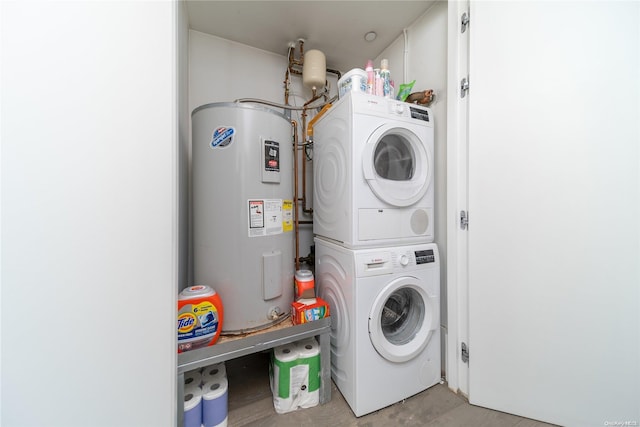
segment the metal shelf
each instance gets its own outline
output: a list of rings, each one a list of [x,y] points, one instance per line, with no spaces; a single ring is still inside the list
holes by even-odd
[[[178,400],[178,426],[183,426],[184,378],[184,373],[195,369],[270,349],[282,345],[311,337],[316,337],[319,343],[320,349],[321,376],[320,391],[320,404],[324,404],[331,400],[330,345],[331,317],[299,325],[293,325],[290,319],[285,320],[282,324],[263,330],[236,337],[223,337],[213,346],[178,354],[177,378]]]

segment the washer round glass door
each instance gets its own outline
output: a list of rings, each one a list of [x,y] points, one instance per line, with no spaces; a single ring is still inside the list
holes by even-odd
[[[364,176],[370,188],[379,199],[394,206],[403,207],[410,206],[419,201],[426,193],[431,183],[432,177],[431,166],[431,152],[417,135],[409,129],[382,125],[372,133],[364,147],[362,162]]]
[[[423,288],[417,285],[418,279],[411,277],[401,277],[388,284],[376,298],[369,316],[369,334],[372,343],[377,352],[386,359],[393,362],[405,362],[419,355],[428,343],[437,325],[438,308],[432,303],[432,299]]]

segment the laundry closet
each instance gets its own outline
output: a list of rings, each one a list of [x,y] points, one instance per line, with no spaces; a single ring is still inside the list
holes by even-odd
[[[640,323],[639,139],[640,7],[636,2],[433,2],[369,58],[377,66],[386,58],[395,86],[415,80],[413,91],[433,89],[435,96],[428,107],[433,126],[433,238],[439,261],[439,368],[448,388],[477,405],[561,425],[639,425]],[[289,34],[281,17],[264,14],[273,35],[287,39],[277,53],[196,29],[186,2],[2,3],[2,318],[1,425],[173,425],[179,411],[175,321],[177,294],[195,282],[193,273],[191,112],[204,105],[252,97],[282,104],[288,53],[318,48],[310,34]],[[314,242],[312,216],[303,211],[313,206],[313,150],[302,150],[299,179],[306,182],[306,203],[299,205],[299,257],[307,257]],[[290,104],[300,106],[313,96],[299,75],[290,75]],[[337,95],[338,75],[327,73],[328,99]],[[341,74],[367,66],[363,60],[339,65]],[[423,262],[436,254],[417,248],[412,258]],[[253,31],[239,16],[229,16],[245,32]],[[324,49],[328,68],[334,68],[331,49]],[[325,8],[340,8],[340,2],[323,2]]]

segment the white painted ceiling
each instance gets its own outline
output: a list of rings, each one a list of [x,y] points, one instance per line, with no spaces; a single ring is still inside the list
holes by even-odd
[[[328,68],[336,69],[344,73],[353,68],[364,68],[367,59],[373,59],[395,40],[436,1],[404,1],[398,0],[376,1],[314,1],[310,0],[288,1],[247,1],[187,0],[187,5],[190,29],[202,32],[286,56],[290,42],[294,42],[298,50],[297,39],[305,39],[304,50],[319,49],[325,54]],[[364,34],[374,30],[378,36],[374,42],[365,41]]]

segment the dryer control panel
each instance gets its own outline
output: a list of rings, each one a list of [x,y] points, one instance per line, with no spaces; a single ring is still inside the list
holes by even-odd
[[[353,114],[361,114],[380,117],[390,120],[399,120],[430,127],[433,126],[432,121],[432,112],[428,107],[373,95],[357,92],[349,92],[341,98],[329,111],[325,116],[335,113],[337,106],[346,102],[351,104],[351,109]]]

